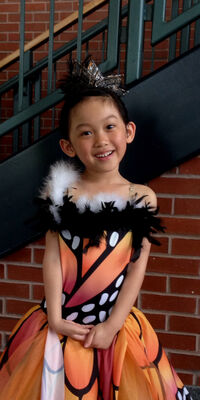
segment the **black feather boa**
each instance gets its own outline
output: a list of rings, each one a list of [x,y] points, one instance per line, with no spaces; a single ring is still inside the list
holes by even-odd
[[[63,206],[54,206],[50,198],[44,199],[39,198],[38,201],[40,205],[40,221],[42,221],[43,230],[60,231],[67,229],[72,233],[82,237],[89,238],[89,242],[84,251],[87,251],[87,248],[91,246],[99,246],[100,238],[104,235],[104,231],[115,231],[119,230],[132,231],[132,245],[135,251],[132,260],[136,260],[139,256],[142,245],[142,240],[145,236],[152,244],[160,245],[160,243],[152,234],[159,232],[164,232],[165,228],[161,224],[161,219],[157,215],[160,207],[154,208],[148,203],[141,207],[137,207],[137,204],[141,202],[146,196],[143,196],[135,200],[127,201],[125,208],[119,210],[115,205],[115,201],[105,202],[101,202],[101,208],[99,211],[95,212],[91,210],[89,205],[85,205],[85,212],[80,212],[76,204],[72,201],[72,197],[66,195],[63,199]],[[59,217],[59,222],[56,220],[52,211],[52,206]]]

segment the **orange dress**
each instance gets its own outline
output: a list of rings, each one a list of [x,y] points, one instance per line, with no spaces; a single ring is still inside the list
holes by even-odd
[[[59,335],[50,329],[48,324],[45,298],[41,304],[30,309],[18,323],[11,334],[8,344],[0,360],[0,400],[184,400],[191,400],[190,395],[176,374],[169,362],[155,332],[141,311],[133,306],[122,328],[114,338],[110,347],[106,350],[91,348],[84,348],[82,343],[65,336]],[[76,229],[71,225],[79,226],[75,221],[76,207],[69,198],[65,198],[58,211],[58,205],[48,200],[48,208],[58,227],[59,243],[63,282],[62,303],[62,315],[64,319],[84,324],[97,324],[106,320],[111,312],[124,281],[128,265],[131,259],[135,261],[139,254],[133,246],[134,229],[114,227],[111,220],[112,229],[108,229],[108,222],[103,235],[98,235],[98,245],[88,241],[89,224],[95,225],[95,216],[93,212],[90,223],[90,209],[79,211],[78,218],[88,218],[88,226],[81,226],[76,233]],[[149,215],[149,232],[158,225],[158,219],[151,214],[150,210],[146,210],[146,221]],[[114,215],[125,210],[121,204],[121,211],[114,209],[113,203],[104,209],[104,215],[108,221],[110,213]],[[145,225],[144,219],[140,219],[145,207],[138,207],[139,223]],[[81,234],[84,229],[87,233],[86,238]],[[135,202],[131,207],[137,209]],[[64,216],[69,215],[69,222]],[[70,206],[72,215],[68,214]],[[60,211],[67,207],[63,213]],[[103,213],[100,219],[103,221]]]

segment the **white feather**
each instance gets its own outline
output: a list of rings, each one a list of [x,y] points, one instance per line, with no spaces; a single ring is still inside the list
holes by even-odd
[[[80,180],[80,173],[76,170],[74,166],[68,162],[64,161],[58,161],[51,166],[49,174],[45,180],[42,188],[40,192],[40,197],[46,200],[49,196],[53,203],[50,207],[50,210],[53,215],[55,219],[59,224],[60,218],[58,213],[57,206],[63,206],[63,198],[69,188]],[[90,206],[91,211],[96,212],[100,211],[102,208],[102,203],[110,202],[114,202],[114,206],[118,208],[119,211],[125,208],[128,200],[119,195],[115,193],[110,193],[100,192],[95,195],[91,198],[86,195],[82,195],[77,199],[76,204],[81,214],[85,211],[86,206]],[[143,206],[143,201],[139,202],[136,206],[134,203],[137,197],[136,194],[134,199],[129,200],[131,204],[135,207],[139,208]]]
[[[52,200],[53,204],[61,206],[63,205],[63,197],[67,190],[71,185],[79,180],[80,176],[78,172],[73,165],[65,161],[58,161],[50,167],[50,171],[49,174],[45,180],[43,187],[40,193],[40,197],[44,199],[48,197]]]

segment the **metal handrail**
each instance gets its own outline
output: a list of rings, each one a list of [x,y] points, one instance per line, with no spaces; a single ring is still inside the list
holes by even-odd
[[[78,21],[78,11],[75,11],[70,15],[54,26],[54,36],[58,35],[59,34],[64,30],[68,28],[72,24]],[[24,47],[24,52],[27,52],[29,50],[33,50],[45,43],[49,38],[50,31],[49,29],[39,35],[35,38],[27,43]],[[84,6],[83,11],[83,15],[85,16],[89,14],[98,8],[102,6],[108,2],[108,0],[92,0],[92,1]],[[20,53],[20,49],[17,49],[17,50],[7,56],[1,60],[0,61],[0,69],[4,68],[11,64],[19,59]]]

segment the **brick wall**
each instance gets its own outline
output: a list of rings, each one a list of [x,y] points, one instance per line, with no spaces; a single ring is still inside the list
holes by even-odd
[[[160,207],[160,213],[167,228],[167,234],[159,235],[162,243],[162,247],[153,246],[148,264],[147,272],[141,292],[138,299],[138,305],[144,312],[157,331],[161,340],[167,351],[169,356],[184,382],[188,384],[199,384],[200,354],[200,246],[199,238],[200,230],[200,158],[196,157],[189,161],[151,181],[150,185],[157,194]],[[40,302],[43,296],[42,271],[41,267],[44,248],[44,238],[0,260],[0,349],[2,350],[10,332],[17,321],[31,306]],[[0,9],[0,59],[19,47],[19,0],[1,0]],[[43,31],[48,27],[49,10],[48,1],[27,0],[26,41],[30,40]],[[77,8],[77,1],[56,1],[56,23]],[[151,66],[151,50],[150,46],[151,24],[147,22],[145,37],[145,53],[143,74],[149,73]],[[166,62],[168,51],[168,40],[155,47],[155,68]],[[12,141],[10,136],[6,135],[0,143],[1,158],[5,158],[10,154]],[[5,81],[16,72],[18,67],[17,63],[14,67],[9,67],[7,71],[0,74],[0,83]],[[76,34],[75,27],[67,34],[70,36],[59,36],[57,46],[61,41],[68,40]],[[8,95],[5,110],[5,119],[11,115],[10,97]],[[102,19],[105,11],[100,10],[97,18]],[[44,46],[39,51],[44,55],[48,48]],[[51,114],[46,114],[47,126],[51,118]],[[62,74],[62,64],[59,70]],[[124,46],[122,44],[122,55]],[[44,90],[46,84],[44,79]]]

